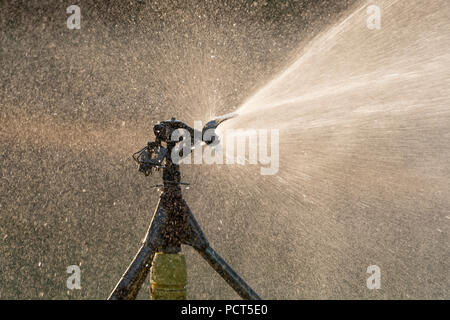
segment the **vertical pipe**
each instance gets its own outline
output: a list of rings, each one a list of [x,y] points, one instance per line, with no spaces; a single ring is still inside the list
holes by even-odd
[[[151,285],[150,296],[150,300],[186,300],[187,271],[185,257],[179,253],[174,254],[172,253],[166,253],[158,252],[154,257],[150,273],[150,281]]]

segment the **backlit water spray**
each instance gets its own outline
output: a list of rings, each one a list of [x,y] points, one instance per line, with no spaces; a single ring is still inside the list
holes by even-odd
[[[239,181],[239,188],[249,193],[242,201],[254,201],[243,214],[256,221],[261,231],[252,242],[263,243],[248,262],[249,269],[253,265],[269,295],[273,289],[279,297],[289,298],[398,297],[448,297],[450,284],[447,271],[450,263],[449,240],[450,206],[450,42],[448,1],[377,1],[381,14],[381,28],[373,31],[367,27],[367,3],[312,41],[291,65],[260,89],[236,111],[241,115],[223,126],[238,128],[276,128],[280,130],[280,172],[274,177],[261,177],[247,166],[235,166],[226,173]],[[382,290],[376,292],[367,289],[365,283],[368,265],[379,265],[383,277]],[[265,261],[266,270],[256,260],[263,254],[276,259]]]

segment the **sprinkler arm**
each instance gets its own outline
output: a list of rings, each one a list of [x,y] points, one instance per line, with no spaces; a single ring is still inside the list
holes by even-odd
[[[229,113],[215,118],[207,123],[206,124],[203,129],[203,133],[204,132],[209,129],[216,129],[220,123],[221,123],[229,119],[237,117],[239,115],[236,113]]]
[[[205,138],[204,137],[205,133],[209,130],[215,130],[219,125],[220,124],[225,121],[232,118],[237,117],[238,113],[229,113],[215,118],[207,123],[204,127],[202,131],[202,140],[208,145],[212,144],[215,140],[215,131],[214,134],[210,140],[204,140]]]

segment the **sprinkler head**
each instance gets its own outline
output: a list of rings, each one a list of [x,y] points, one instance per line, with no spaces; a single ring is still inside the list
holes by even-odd
[[[215,118],[207,123],[206,124],[203,129],[202,132],[202,136],[204,136],[205,132],[208,130],[217,128],[219,124],[229,119],[236,117],[239,114],[235,113],[230,113]],[[205,143],[208,144],[208,145],[213,143],[216,139],[215,140],[215,135],[213,135],[210,140],[204,140]]]

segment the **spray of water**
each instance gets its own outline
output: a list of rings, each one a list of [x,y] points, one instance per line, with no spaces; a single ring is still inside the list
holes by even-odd
[[[449,19],[448,2],[437,1],[379,1],[382,21],[381,30],[369,30],[367,24],[366,3],[345,19],[322,34],[304,48],[297,60],[248,99],[238,110],[241,116],[225,125],[236,128],[278,128],[280,132],[280,172],[274,177],[259,177],[246,166],[236,167],[226,173],[240,180],[239,188],[249,194],[241,201],[254,201],[247,210],[260,229],[255,241],[262,244],[252,258],[266,254],[273,259],[265,261],[266,269],[253,260],[257,274],[265,279],[260,282],[269,296],[273,289],[277,296],[286,298],[397,297],[443,297],[449,294],[449,279],[446,271],[449,267],[450,150],[448,142],[450,123],[450,34],[447,27]],[[384,278],[381,292],[372,292],[365,287],[366,268],[374,264],[380,267]]]

